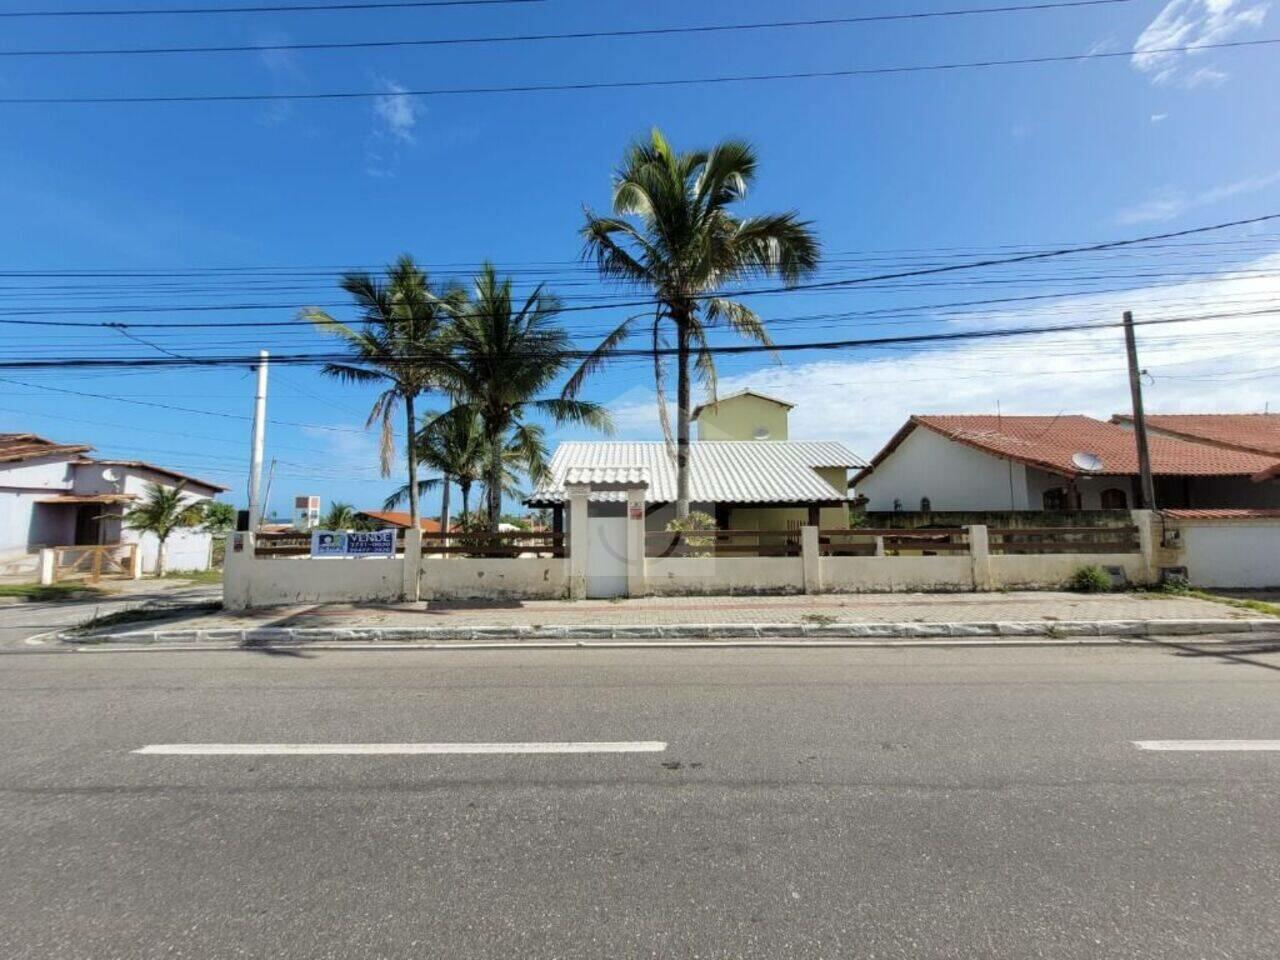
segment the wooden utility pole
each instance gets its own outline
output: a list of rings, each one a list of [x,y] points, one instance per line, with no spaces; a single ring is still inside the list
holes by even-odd
[[[1131,394],[1135,436],[1138,456],[1142,501],[1142,508],[1150,510],[1156,509],[1154,485],[1151,469],[1148,440],[1142,394],[1141,373],[1139,367],[1133,319],[1131,311],[1125,311],[1123,317]]]

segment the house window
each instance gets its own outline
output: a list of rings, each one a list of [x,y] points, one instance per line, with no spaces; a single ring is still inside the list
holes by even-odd
[[[1128,509],[1128,497],[1124,490],[1117,488],[1109,488],[1102,491],[1100,495],[1101,508],[1105,510],[1123,510]]]
[[[1043,493],[1043,508],[1047,511],[1063,511],[1068,509],[1068,496],[1065,488],[1058,487],[1047,490]]]

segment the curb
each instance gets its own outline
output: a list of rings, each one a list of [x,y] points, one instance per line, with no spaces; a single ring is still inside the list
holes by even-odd
[[[1280,619],[1222,620],[1030,621],[947,623],[725,624],[683,624],[640,626],[508,626],[372,628],[276,628],[160,630],[89,634],[59,633],[59,641],[82,648],[118,644],[140,647],[168,646],[257,647],[281,645],[343,647],[350,645],[420,645],[445,646],[495,644],[506,646],[544,647],[613,645],[666,646],[717,641],[716,645],[814,645],[826,642],[857,641],[912,641],[928,643],[971,641],[1081,642],[1091,639],[1112,641],[1136,638],[1280,632]]]

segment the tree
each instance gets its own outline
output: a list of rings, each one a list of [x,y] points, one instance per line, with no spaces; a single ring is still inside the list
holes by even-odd
[[[123,515],[124,525],[130,529],[155,535],[158,541],[157,562],[157,576],[165,575],[165,551],[167,539],[175,530],[196,527],[202,523],[205,513],[202,503],[186,500],[183,495],[185,480],[174,487],[166,487],[153,483],[147,484],[143,500],[130,507]]]
[[[482,431],[487,524],[491,532],[497,532],[507,469],[516,466],[536,481],[545,475],[545,430],[526,419],[535,414],[550,418],[554,423],[578,423],[611,432],[613,424],[606,410],[597,403],[569,397],[539,398],[567,366],[566,352],[572,345],[567,333],[554,321],[561,309],[559,301],[540,286],[519,306],[513,299],[511,278],[499,279],[492,264],[485,264],[475,279],[475,291],[467,302],[459,299],[450,302],[452,360],[448,376],[450,393],[459,398],[452,410],[461,417],[469,412],[479,419]]]
[[[321,529],[338,531],[355,529],[358,519],[357,514],[352,505],[344,502],[333,501],[320,523]]]
[[[395,448],[392,422],[397,407],[403,403],[407,432],[405,455],[407,464],[409,511],[413,526],[419,525],[415,402],[421,394],[440,385],[440,367],[446,348],[442,337],[449,301],[459,293],[451,288],[438,297],[433,291],[425,274],[410,257],[404,254],[388,271],[384,282],[363,273],[347,274],[340,286],[352,296],[361,313],[362,326],[356,330],[317,308],[304,308],[301,316],[322,331],[344,340],[353,358],[350,363],[328,363],[321,369],[324,374],[349,383],[382,386],[365,426],[381,421],[380,465],[383,477],[391,474]]]
[[[820,246],[810,224],[791,212],[739,218],[727,209],[744,198],[758,171],[755,150],[743,140],[725,140],[710,149],[677,154],[656,128],[648,140],[630,146],[614,179],[611,217],[597,216],[588,208],[583,229],[584,257],[594,259],[602,276],[648,290],[655,300],[654,312],[629,317],[601,341],[564,386],[563,397],[577,397],[586,378],[613,358],[623,343],[647,325],[651,337],[653,366],[662,428],[668,443],[672,440],[665,395],[663,351],[667,348],[668,327],[675,337],[677,387],[677,517],[689,516],[690,380],[696,374],[714,403],[716,374],[708,333],[719,326],[765,345],[772,344],[761,318],[745,304],[722,295],[726,286],[757,276],[776,276],[789,287],[813,272],[819,263]]]
[[[211,500],[204,502],[202,516],[202,528],[209,533],[216,535],[224,535],[231,530],[235,525],[237,515],[235,508],[232,504]]]
[[[418,486],[420,495],[438,486],[442,487],[440,527],[444,533],[450,529],[450,492],[452,483],[457,483],[461,491],[463,513],[468,513],[470,490],[482,478],[484,463],[484,436],[481,421],[472,409],[459,409],[446,413],[426,413],[417,435],[417,453],[420,464],[441,473],[441,477],[420,481]],[[409,488],[406,484],[397,490],[384,502],[384,509],[393,509],[407,498]]]

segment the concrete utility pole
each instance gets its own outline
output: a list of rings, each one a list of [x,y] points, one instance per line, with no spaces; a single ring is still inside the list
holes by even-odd
[[[1133,318],[1131,311],[1125,311],[1123,317],[1128,363],[1135,434],[1138,456],[1142,501],[1141,507],[1148,510],[1156,509],[1154,486],[1152,475],[1142,394],[1141,374],[1138,361]]]
[[[260,350],[260,361],[257,367],[257,383],[255,397],[249,482],[249,531],[257,532],[261,522],[263,506],[261,495],[262,470],[265,440],[265,423],[268,365],[268,350]]]

